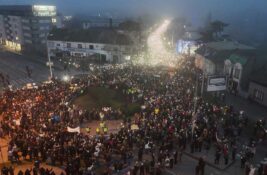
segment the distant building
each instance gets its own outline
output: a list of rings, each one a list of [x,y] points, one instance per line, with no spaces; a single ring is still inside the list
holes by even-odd
[[[107,29],[96,29],[82,30],[60,29],[62,30],[57,29],[52,31],[49,36],[47,46],[48,55],[50,58],[61,59],[73,58],[92,59],[100,59],[102,63],[107,62],[123,62],[129,59],[134,49],[134,45],[131,39],[126,35],[119,33],[115,30]]]
[[[196,54],[195,65],[208,75],[220,74],[224,74],[224,61],[229,58],[230,55],[237,51],[243,51],[252,52],[255,50],[254,48],[237,42],[229,41],[221,41],[217,42],[212,42],[204,44],[199,48],[196,50]]]
[[[225,59],[224,64],[224,73],[227,77],[228,81],[228,88],[230,91],[235,93],[235,91],[238,92],[240,96],[246,97],[248,96],[247,91],[248,93],[249,84],[250,80],[249,79],[250,76],[253,71],[255,65],[256,59],[255,53],[251,52],[240,51],[236,51],[236,52],[232,54],[227,58]]]
[[[30,5],[9,5],[7,6],[0,6],[0,43],[6,46],[11,49],[18,51],[24,50],[25,51],[32,51],[32,49],[41,50],[45,50],[46,41],[47,35],[52,28],[53,25],[56,25],[56,6]]]
[[[123,20],[109,18],[99,17],[91,17],[87,19],[82,21],[82,27],[83,29],[98,28],[112,28],[116,27],[115,28],[119,26],[119,25],[122,21]]]
[[[213,75],[226,75],[228,79],[228,86],[231,91],[238,92],[242,96],[246,97],[248,89],[249,81],[249,76],[252,71],[255,58],[254,56],[255,50],[254,48],[237,42],[229,41],[221,41],[217,42],[212,42],[204,44],[200,48],[196,50],[195,66],[202,70],[206,76]]]

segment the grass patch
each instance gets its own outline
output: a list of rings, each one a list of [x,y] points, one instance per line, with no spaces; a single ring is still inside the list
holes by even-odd
[[[126,98],[120,90],[116,90],[104,87],[89,87],[83,94],[75,99],[73,103],[84,108],[85,109],[89,110],[89,111],[93,109],[100,109],[103,107],[111,107],[114,109],[121,109],[127,116],[132,115],[140,110],[140,104],[138,103],[134,103],[128,102]]]

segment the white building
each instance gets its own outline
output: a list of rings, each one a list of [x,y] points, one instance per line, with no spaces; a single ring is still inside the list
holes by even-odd
[[[254,50],[254,48],[237,42],[229,41],[220,41],[216,42],[212,42],[204,44],[198,49],[196,50],[195,63],[196,66],[208,75],[225,74],[225,60],[227,60],[230,56],[232,54],[237,51],[247,51],[249,52]]]
[[[47,36],[53,25],[56,24],[56,6],[26,5],[10,5],[8,6],[0,6],[0,43],[15,51],[28,50],[32,51],[33,48],[38,50],[45,49],[46,40]]]
[[[98,59],[102,62],[124,62],[125,60],[129,60],[134,49],[134,46],[131,40],[125,35],[120,34],[114,30],[72,30],[64,29],[62,30],[58,30],[52,31],[48,38],[47,49],[48,53],[48,57],[56,59],[73,58]]]

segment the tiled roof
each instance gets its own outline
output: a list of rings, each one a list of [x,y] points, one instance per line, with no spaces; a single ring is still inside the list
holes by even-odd
[[[220,41],[218,42],[211,42],[206,44],[206,47],[211,48],[217,50],[238,50],[236,49],[241,50],[253,50],[254,48],[250,46],[245,45],[237,42],[231,41]]]
[[[127,36],[123,34],[118,33],[116,30],[108,29],[94,29],[82,30],[62,29],[56,29],[49,33],[48,40],[68,41],[77,42],[100,43],[107,44],[129,45],[132,44],[132,40]]]

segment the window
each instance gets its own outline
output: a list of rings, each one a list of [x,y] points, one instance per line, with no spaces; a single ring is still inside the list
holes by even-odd
[[[57,43],[57,46],[60,47],[60,43]]]
[[[56,23],[57,22],[56,18],[52,18],[52,23]]]
[[[263,91],[261,91],[257,89],[255,89],[254,92],[254,98],[257,100],[263,101],[264,95]]]
[[[115,47],[114,46],[113,51],[118,51],[118,49],[119,48]]]
[[[236,68],[234,72],[234,78],[239,79],[240,78],[241,70],[237,68]]]
[[[82,48],[82,44],[78,44],[78,48]]]
[[[67,43],[67,48],[71,48],[71,43]]]
[[[92,51],[94,49],[94,45],[89,45],[89,47]]]

